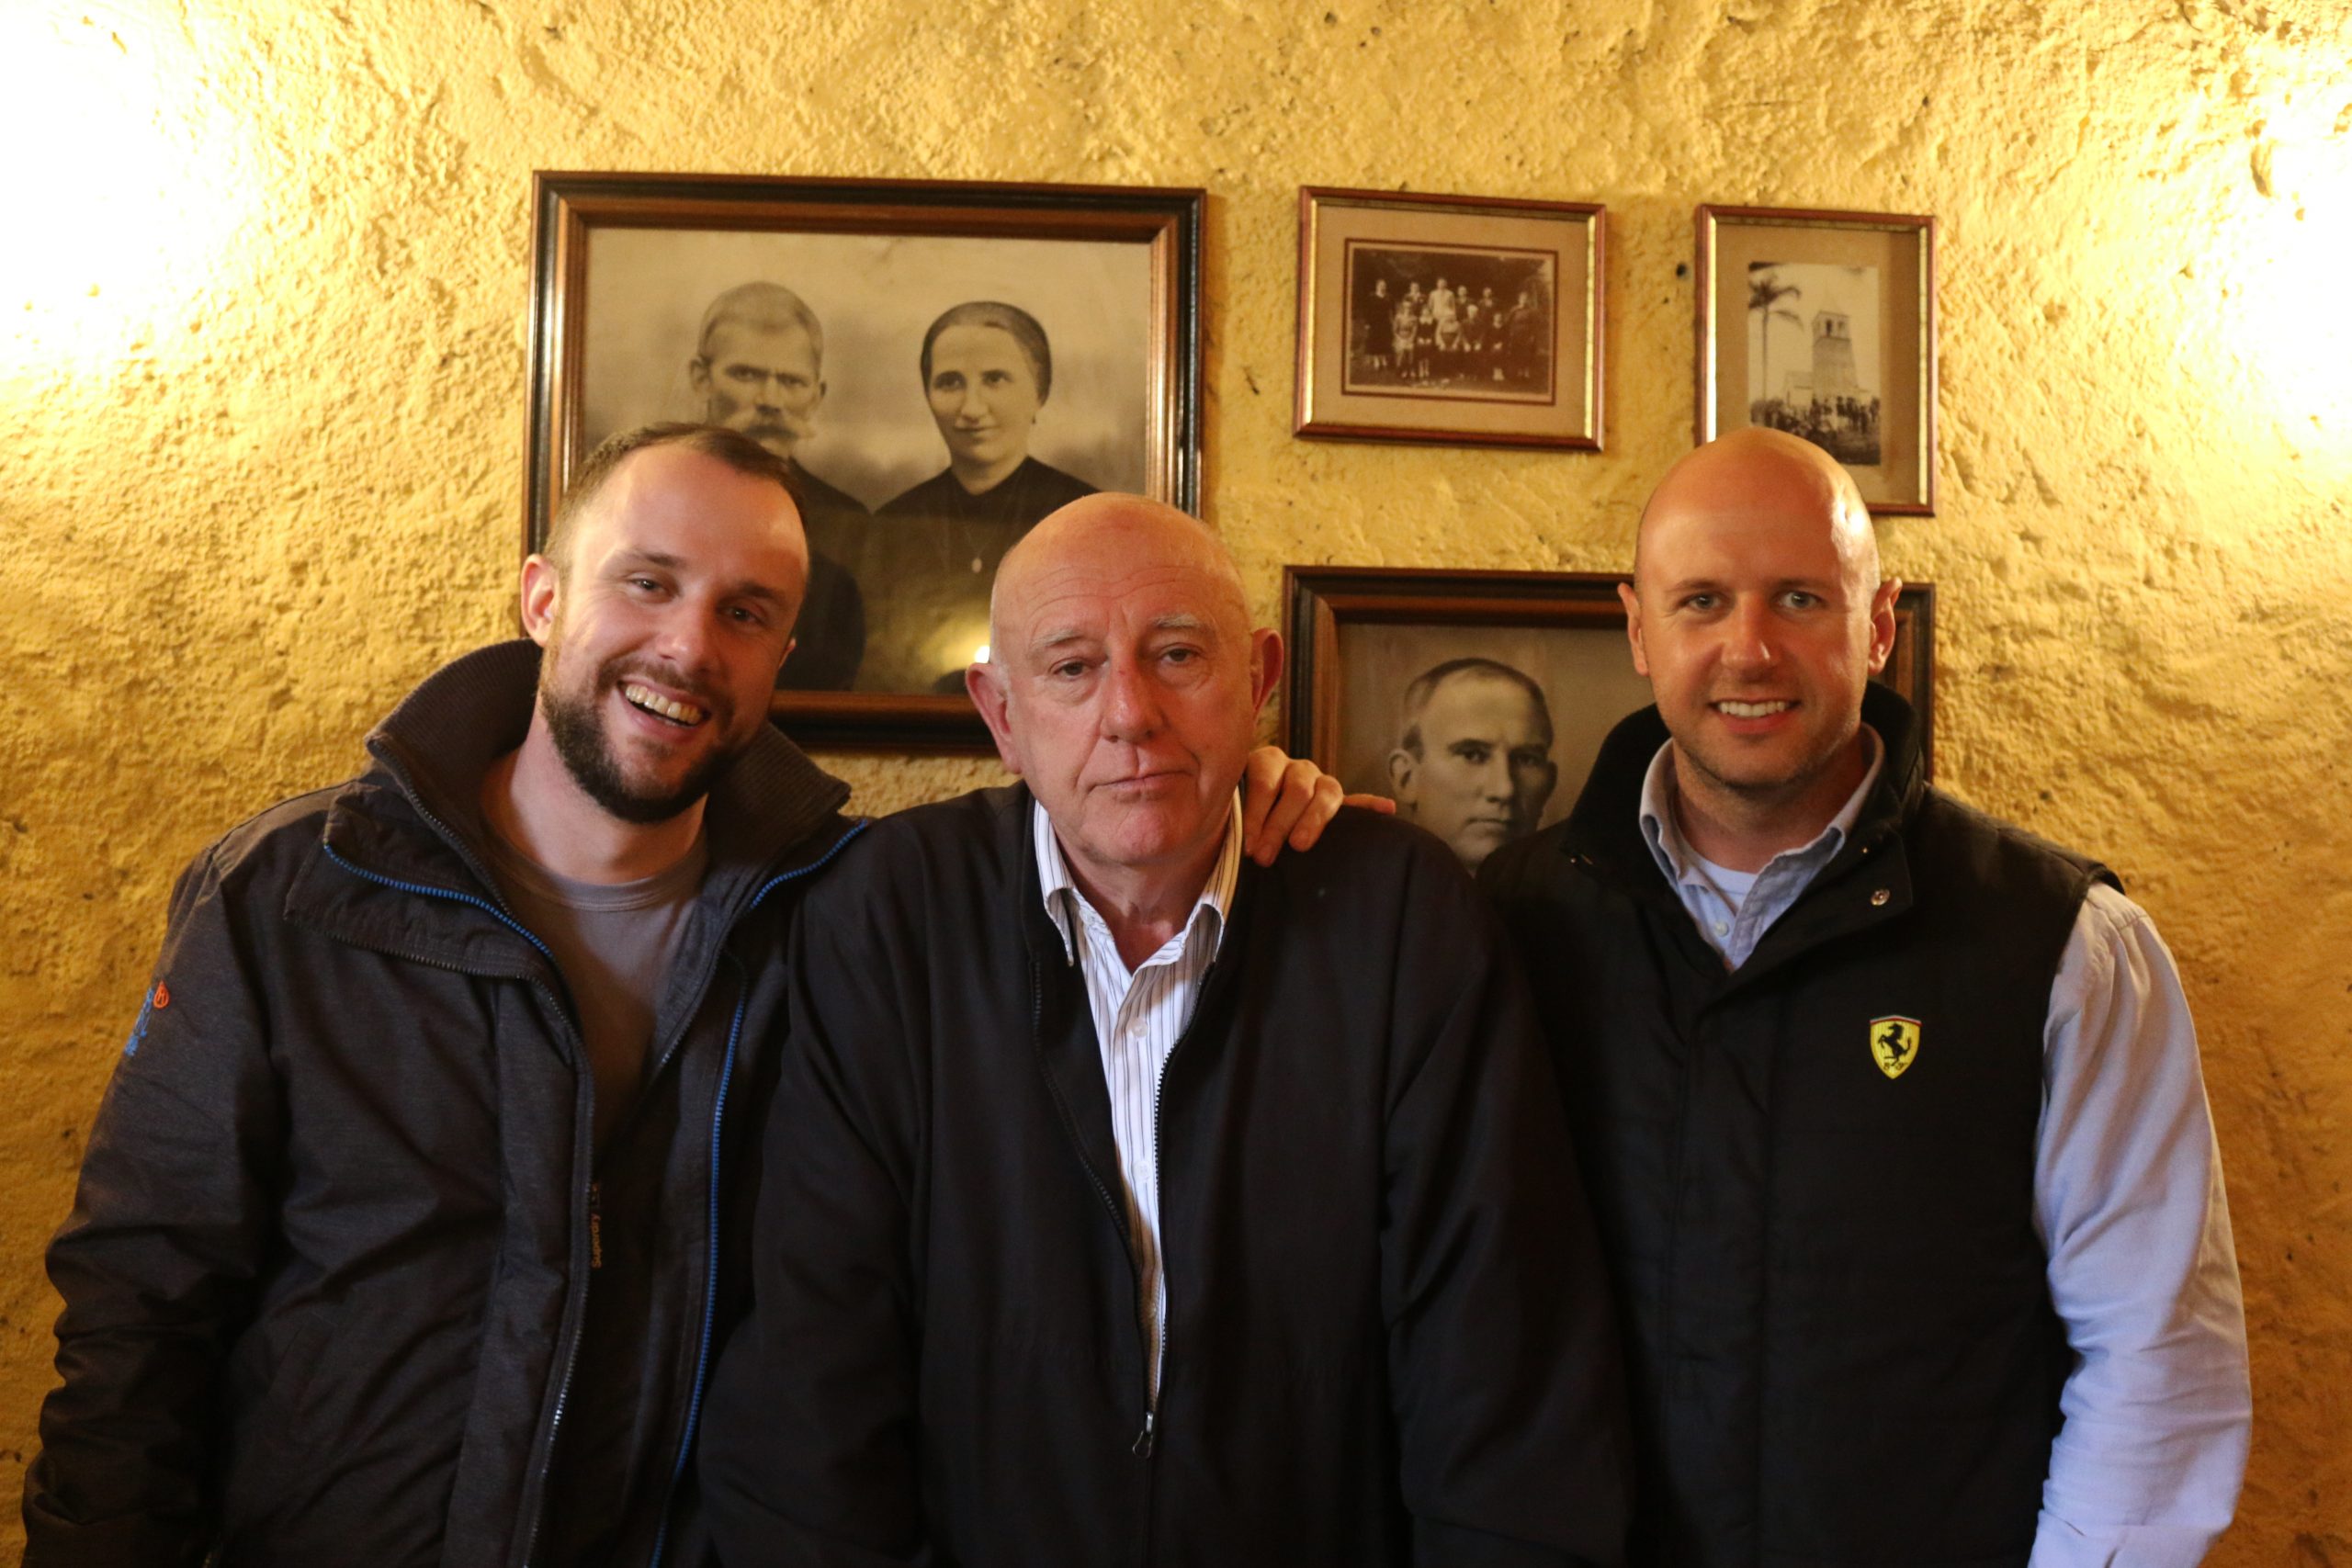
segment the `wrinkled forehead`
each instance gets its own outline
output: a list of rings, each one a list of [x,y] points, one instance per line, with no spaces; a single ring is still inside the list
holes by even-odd
[[[1041,649],[1075,640],[1114,642],[1170,630],[1195,630],[1220,638],[1247,637],[1247,618],[1238,583],[1211,563],[1148,551],[1091,550],[1053,554],[1032,562],[1000,597],[998,614],[1003,633],[1014,648]]]
[[[713,363],[742,362],[769,366],[813,367],[818,357],[808,332],[796,322],[767,323],[724,320],[711,330],[707,357]]]
[[[1448,678],[1430,693],[1421,719],[1424,734],[1431,738],[1487,739],[1506,746],[1537,740],[1548,744],[1553,729],[1544,705],[1520,682],[1487,671],[1471,671]]]

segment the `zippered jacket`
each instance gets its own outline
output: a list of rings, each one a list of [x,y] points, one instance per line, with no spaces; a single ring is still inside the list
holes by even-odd
[[[482,1565],[529,1562],[565,1414],[603,1388],[636,1389],[638,1418],[577,1462],[627,1500],[612,1563],[652,1561],[666,1520],[693,1513],[684,1460],[711,1341],[743,1299],[741,1217],[725,1196],[754,1154],[786,1003],[784,942],[802,877],[855,830],[838,812],[848,793],[771,728],[724,774],[707,808],[707,874],[659,1005],[645,1089],[597,1161],[591,1148],[593,1080],[563,982],[544,948],[504,910],[483,860],[478,790],[488,767],[524,739],[534,698],[539,650],[517,641],[465,656],[426,680],[368,739],[372,763],[353,781],[274,807],[205,850],[177,884],[161,959],[92,1131],[73,1212],[50,1248],[63,1384],[47,1399],[24,1502],[30,1564],[255,1564]]]
[[[1617,1353],[1589,1223],[1529,1001],[1495,922],[1449,851],[1420,829],[1342,811],[1312,851],[1243,868],[1221,945],[1159,1085],[1156,1141],[1167,1313],[1156,1409],[1108,1094],[1083,981],[1041,900],[1026,788],[1005,788],[900,814],[866,833],[815,892],[796,937],[795,1036],[767,1145],[754,1242],[757,1309],[722,1358],[700,1456],[712,1536],[728,1568],[865,1564],[1551,1564],[1616,1560],[1625,1508]]]

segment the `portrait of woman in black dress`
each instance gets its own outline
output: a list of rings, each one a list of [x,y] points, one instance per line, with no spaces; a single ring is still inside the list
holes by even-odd
[[[1046,514],[1097,487],[1029,456],[1032,431],[1052,391],[1052,358],[1046,333],[1032,314],[1006,303],[974,300],[953,307],[933,321],[922,341],[919,366],[930,412],[947,453],[947,468],[876,509],[858,577],[865,597],[868,649],[858,680],[859,690],[901,693],[961,693],[964,669],[987,641],[988,600],[996,568],[1013,543]]]

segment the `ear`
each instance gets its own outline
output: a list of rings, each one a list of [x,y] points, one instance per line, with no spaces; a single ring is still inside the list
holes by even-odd
[[[1871,606],[1871,637],[1868,668],[1871,674],[1882,672],[1890,656],[1896,631],[1894,606],[1902,587],[1901,579],[1890,578],[1879,586]]]
[[[524,631],[543,648],[548,645],[560,601],[560,579],[555,564],[543,555],[535,553],[527,558],[521,571],[520,611]]]
[[[1386,761],[1391,785],[1391,795],[1397,802],[1401,811],[1409,818],[1412,808],[1409,792],[1418,763],[1413,754],[1402,746],[1390,751]]]
[[[1278,684],[1284,667],[1284,649],[1279,634],[1271,628],[1255,628],[1251,634],[1252,714],[1261,713]]]
[[[1621,581],[1616,589],[1626,615],[1626,629],[1634,665],[1637,672],[1646,678],[1650,673],[1643,640],[1640,604],[1635,585]]]
[[[1024,773],[1018,748],[1009,722],[1009,692],[1005,687],[1003,671],[992,663],[975,662],[967,666],[966,676],[967,692],[989,730],[1005,770],[1017,776]]]
[[[710,369],[707,360],[700,355],[690,360],[687,367],[690,385],[695,395],[707,401],[711,384]]]

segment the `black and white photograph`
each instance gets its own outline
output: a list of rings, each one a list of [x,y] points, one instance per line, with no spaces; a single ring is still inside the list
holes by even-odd
[[[1365,623],[1341,629],[1338,773],[1346,789],[1388,795],[1398,803],[1398,815],[1441,837],[1473,871],[1494,849],[1565,817],[1611,727],[1651,700],[1647,684],[1633,669],[1620,615],[1613,626],[1532,627]]]
[[[1747,424],[1780,429],[1813,442],[1842,463],[1874,515],[1933,515],[1936,491],[1936,320],[1934,288],[1935,220],[1932,216],[1702,205],[1696,209],[1694,439],[1700,445]]]
[[[1747,265],[1748,312],[1754,325],[1747,375],[1749,423],[1796,434],[1823,447],[1845,464],[1876,466],[1882,459],[1880,431],[1883,374],[1881,358],[1879,270],[1873,266],[1758,260]]]
[[[1294,430],[1308,438],[1597,450],[1601,445],[1606,214],[1599,204],[1306,187],[1301,191],[1298,355]]]
[[[1374,242],[1348,243],[1347,389],[1351,394],[1550,400],[1556,395],[1551,350],[1558,257],[1555,253],[1454,247],[1406,247]]]
[[[953,218],[966,231],[923,232],[950,223],[866,201],[834,212],[800,183],[756,223],[673,200],[676,220],[576,223],[564,256],[562,430],[572,462],[609,434],[654,421],[700,421],[741,431],[791,464],[800,481],[812,574],[779,692],[942,700],[965,713],[964,670],[986,650],[988,597],[999,561],[1029,528],[1063,503],[1099,490],[1140,492],[1191,505],[1196,437],[1174,438],[1196,374],[1196,346],[1171,327],[1170,273],[1166,221],[1077,224],[962,212]],[[1001,187],[913,187],[985,199]],[[859,710],[831,704],[820,716],[854,723]]]

